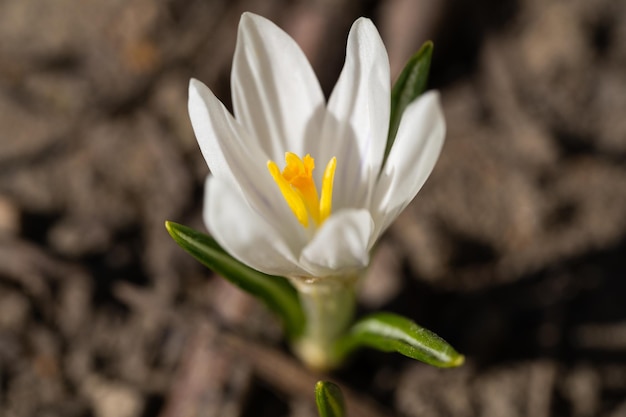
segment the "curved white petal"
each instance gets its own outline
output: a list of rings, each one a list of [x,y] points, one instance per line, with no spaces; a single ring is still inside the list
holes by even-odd
[[[390,81],[388,56],[379,34],[372,22],[365,18],[360,18],[353,24],[348,39],[345,64],[338,81],[329,99],[328,110],[319,146],[319,155],[324,163],[333,156],[337,156],[337,163],[334,204],[337,208],[356,207],[366,207],[379,172],[386,143],[390,112]]]
[[[211,172],[218,178],[236,184],[229,166],[220,147],[220,141],[240,141],[240,130],[232,116],[219,100],[215,96],[203,83],[195,79],[191,79],[189,85],[188,109],[193,129],[203,156]]]
[[[237,189],[247,201],[261,216],[284,236],[288,236],[293,246],[303,246],[307,239],[295,217],[285,202],[283,197],[267,169],[268,157],[246,131],[232,116],[206,85],[192,78],[189,89],[189,113],[196,136],[203,155],[213,175]]]
[[[366,209],[358,210],[344,210],[336,213],[329,217],[302,252],[300,258],[300,264],[314,276],[319,277],[344,274],[357,271],[366,267],[369,262],[369,241],[374,228],[374,223],[371,216]]]
[[[268,274],[280,275],[306,274],[299,268],[293,251],[272,226],[250,208],[247,203],[237,191],[226,182],[210,175],[205,182],[205,197],[203,215],[207,228],[220,245],[230,254],[243,263],[255,269]]]
[[[403,114],[395,141],[379,179],[372,203],[372,211],[376,224],[375,238],[386,229],[395,218],[412,200],[423,185],[434,167],[443,145],[446,127],[438,92],[427,92],[408,106]]]
[[[304,146],[308,138],[318,138],[324,114],[325,100],[318,81],[305,55],[292,38],[272,22],[260,16],[245,12],[241,18],[233,64],[231,80],[233,105],[236,118],[258,139],[261,146],[272,160],[279,162],[283,161],[285,152],[289,151],[300,155],[309,152]]]

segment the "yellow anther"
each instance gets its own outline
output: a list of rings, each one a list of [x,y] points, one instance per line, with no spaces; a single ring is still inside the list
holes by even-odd
[[[332,205],[332,192],[336,160],[333,156],[326,168],[322,182],[322,194],[320,200],[313,177],[313,171],[315,167],[314,159],[308,154],[302,159],[294,153],[286,152],[285,157],[286,165],[282,174],[274,161],[268,161],[267,165],[269,171],[295,216],[304,227],[308,227],[308,218],[311,217],[317,226],[321,225],[331,213]]]
[[[270,173],[277,184],[287,203],[299,221],[305,228],[308,227],[308,214],[305,206],[297,191],[293,189],[288,181],[284,178],[276,164],[272,161],[268,161],[267,166]]]

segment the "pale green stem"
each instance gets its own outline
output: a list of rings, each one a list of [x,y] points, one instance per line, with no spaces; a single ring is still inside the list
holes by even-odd
[[[314,280],[305,280],[294,278],[292,282],[298,291],[301,303],[306,319],[306,326],[303,334],[293,344],[294,351],[306,365],[313,369],[323,371],[331,369],[339,365],[339,357],[336,352],[335,345],[337,341],[345,332],[352,320],[355,306],[354,286],[356,279],[335,279],[331,278]]]

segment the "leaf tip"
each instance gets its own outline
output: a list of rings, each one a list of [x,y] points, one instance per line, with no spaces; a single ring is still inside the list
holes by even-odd
[[[343,417],[345,414],[345,404],[343,395],[338,385],[328,381],[318,381],[315,386],[315,397],[320,417]]]
[[[178,237],[179,233],[177,230],[177,223],[167,220],[166,220],[164,224],[167,231],[171,237],[175,240],[177,240],[177,235]]]
[[[326,382],[321,380],[319,382],[318,380],[316,384],[315,385],[315,391],[316,393],[320,393],[325,387]]]
[[[450,361],[450,367],[458,367],[464,364],[465,362],[465,356],[461,354],[458,354],[455,358]]]

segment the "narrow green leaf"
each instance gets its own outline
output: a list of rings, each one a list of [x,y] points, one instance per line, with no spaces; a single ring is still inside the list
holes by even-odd
[[[425,91],[427,84],[432,57],[433,45],[432,41],[426,41],[418,52],[411,57],[402,71],[392,89],[391,96],[391,101],[390,122],[388,136],[383,163],[384,164],[393,145],[403,113],[409,104]]]
[[[345,417],[345,405],[343,395],[339,387],[334,383],[326,381],[317,381],[315,388],[315,395],[318,412],[320,417]]]
[[[337,349],[340,355],[347,355],[355,349],[365,346],[387,352],[397,352],[414,359],[442,368],[454,367],[462,365],[464,361],[464,356],[458,353],[444,340],[434,333],[418,325],[414,322],[404,317],[390,313],[381,312],[373,314],[356,322],[345,337],[338,342]]]
[[[165,225],[167,230],[176,243],[203,264],[243,290],[259,298],[283,320],[286,332],[290,338],[295,338],[303,331],[305,319],[296,290],[284,277],[268,275],[255,270],[243,264],[232,257],[220,247],[218,243],[211,237],[188,227],[166,220]]]

